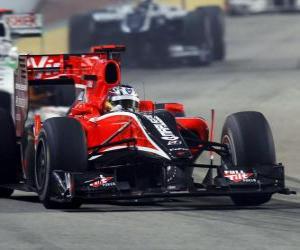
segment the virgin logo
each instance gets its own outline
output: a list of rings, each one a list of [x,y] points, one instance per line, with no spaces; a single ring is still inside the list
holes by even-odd
[[[60,62],[55,61],[54,58],[52,58],[48,56],[43,56],[39,57],[29,57],[27,62],[27,66],[33,68],[45,68],[60,67]]]
[[[115,184],[114,182],[110,183],[109,182],[113,180],[113,177],[105,177],[102,175],[100,175],[100,179],[95,181],[90,184],[91,187],[96,188],[103,186],[105,187],[110,186],[114,186]]]

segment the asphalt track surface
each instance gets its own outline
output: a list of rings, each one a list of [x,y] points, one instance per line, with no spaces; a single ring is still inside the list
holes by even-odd
[[[147,204],[123,203],[86,204],[80,210],[70,211],[50,211],[43,208],[35,195],[30,193],[16,192],[11,199],[0,199],[0,249],[131,249],[158,249],[163,250],[172,249],[300,249],[300,197],[275,195],[272,201],[260,207],[235,207],[228,198],[220,197],[199,198]],[[193,68],[181,67],[170,69],[148,70],[125,70],[124,81],[133,83],[142,91],[144,81],[146,97],[158,101],[183,101],[186,105],[187,113],[209,117],[209,110],[213,108],[217,109],[218,119],[217,132],[219,132],[226,115],[242,110],[260,110],[267,116],[273,130],[278,153],[278,160],[286,164],[287,174],[293,178],[288,178],[288,185],[299,191],[300,182],[294,178],[300,178],[299,158],[299,150],[300,107],[299,103],[300,89],[300,25],[300,15],[273,15],[228,19],[228,60],[224,63],[219,63],[210,68]]]

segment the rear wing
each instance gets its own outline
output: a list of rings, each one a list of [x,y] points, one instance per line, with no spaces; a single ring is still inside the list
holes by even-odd
[[[7,25],[10,31],[12,37],[41,37],[43,34],[43,19],[41,14],[4,14],[2,18]]]
[[[91,53],[100,53],[104,52],[115,53],[124,52],[126,49],[127,48],[123,45],[101,45],[99,46],[95,46],[91,47]]]
[[[29,90],[30,86],[69,85],[76,85],[74,86],[81,89],[97,87],[96,92],[100,92],[101,88],[107,84],[110,85],[116,85],[120,83],[120,63],[118,53],[120,53],[119,46],[102,46],[103,50],[94,53],[78,54],[27,55],[23,55],[19,56],[18,68],[15,73],[15,111],[16,133],[19,138],[23,135],[25,120],[26,122],[29,106]]]

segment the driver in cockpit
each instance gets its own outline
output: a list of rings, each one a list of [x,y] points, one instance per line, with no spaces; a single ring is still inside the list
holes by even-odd
[[[105,110],[106,112],[127,111],[132,112],[136,112],[139,110],[139,106],[140,100],[137,93],[134,88],[128,85],[121,85],[113,88],[109,91],[107,99],[105,103]]]

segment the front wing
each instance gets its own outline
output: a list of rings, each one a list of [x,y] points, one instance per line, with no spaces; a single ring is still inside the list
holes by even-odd
[[[59,202],[67,202],[73,199],[92,200],[125,200],[151,198],[176,197],[216,196],[230,196],[236,194],[272,194],[276,193],[285,194],[294,194],[295,192],[291,191],[285,187],[284,178],[284,167],[281,165],[275,165],[272,172],[266,176],[259,173],[255,176],[257,182],[237,182],[225,177],[214,178],[212,182],[195,183],[193,182],[188,185],[188,188],[181,190],[172,191],[166,187],[144,190],[138,190],[131,187],[129,183],[125,182],[118,182],[115,176],[109,176],[104,174],[99,171],[93,171],[82,173],[66,172],[58,170],[52,172],[53,183],[52,188],[53,194],[55,194],[52,199]]]

